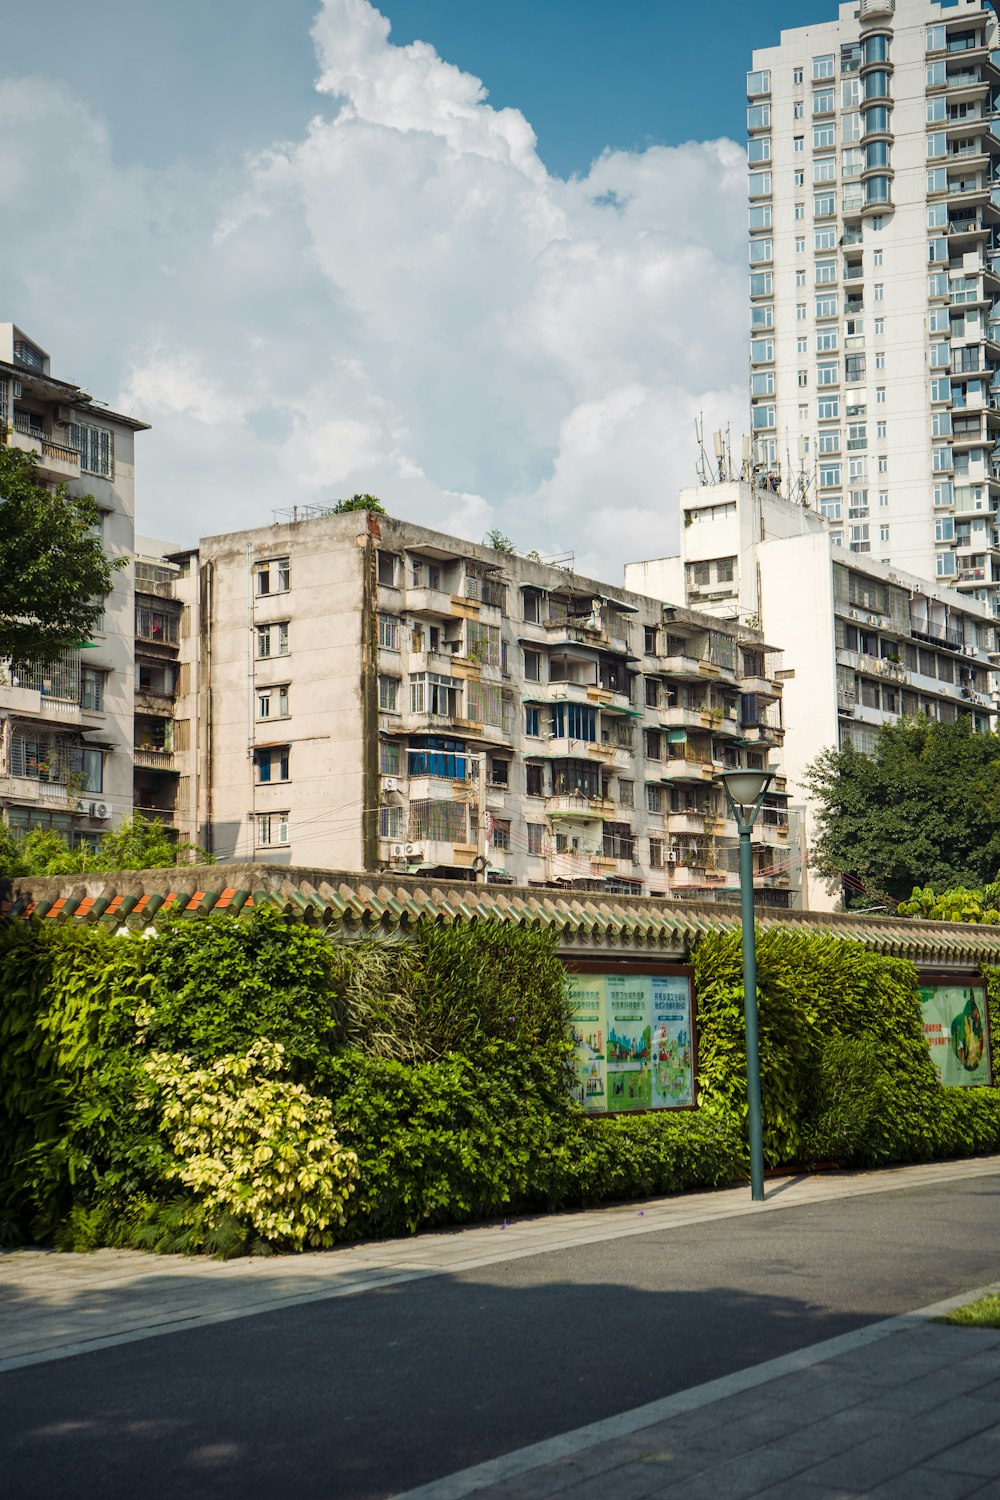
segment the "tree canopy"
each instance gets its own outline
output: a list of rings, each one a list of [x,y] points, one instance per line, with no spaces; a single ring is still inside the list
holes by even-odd
[[[370,511],[377,514],[386,514],[385,509],[380,500],[373,495],[362,493],[356,493],[351,498],[338,500],[331,508],[331,513],[336,515],[362,511]]]
[[[125,565],[125,559],[109,560],[103,551],[100,534],[100,511],[91,496],[72,497],[63,484],[51,491],[38,480],[36,455],[0,445],[0,657],[20,662],[52,663],[63,652],[83,642],[99,620],[116,569]]]
[[[45,829],[35,829],[19,836],[0,823],[0,874],[16,877],[95,873],[172,867],[179,862],[214,863],[214,858],[196,845],[171,843],[160,820],[148,820],[138,813],[133,818],[124,820],[118,827],[103,834],[96,850],[70,847],[61,833]]]
[[[824,751],[810,766],[805,779],[816,800],[817,829],[811,853],[812,867],[834,882],[843,882],[850,899],[905,901],[918,886],[943,891],[958,887],[982,887],[994,878],[1000,864],[1000,735],[975,733],[968,718],[964,716],[950,725],[920,718],[882,727],[873,754],[864,755],[851,746]]]

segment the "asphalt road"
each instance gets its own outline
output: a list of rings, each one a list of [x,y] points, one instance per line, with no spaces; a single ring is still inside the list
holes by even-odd
[[[939,1188],[907,1189],[592,1244],[151,1339],[0,1375],[0,1493],[5,1499],[170,1500],[272,1500],[285,1494],[327,1500],[367,1500],[387,1496],[488,1458],[996,1279],[1000,1181],[990,1177]]]

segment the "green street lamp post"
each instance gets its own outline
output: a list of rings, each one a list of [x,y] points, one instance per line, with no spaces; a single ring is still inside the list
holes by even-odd
[[[740,839],[739,852],[742,928],[744,1003],[747,1070],[748,1114],[752,1200],[764,1200],[761,1089],[756,978],[756,962],[753,894],[753,859],[750,834],[773,776],[773,772],[739,769],[720,773],[716,778],[723,786],[730,811],[737,825]]]

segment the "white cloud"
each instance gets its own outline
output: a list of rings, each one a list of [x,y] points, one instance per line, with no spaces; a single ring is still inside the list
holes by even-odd
[[[314,25],[321,109],[296,141],[279,144],[235,173],[122,170],[103,123],[45,80],[12,80],[0,87],[0,126],[6,136],[0,194],[9,221],[24,225],[17,267],[0,246],[8,315],[27,328],[53,353],[55,369],[153,422],[139,441],[141,529],[199,533],[267,522],[272,508],[365,490],[380,494],[391,511],[479,538],[493,524],[542,553],[575,550],[579,564],[614,579],[625,559],[675,545],[678,486],[693,481],[693,416],[703,407],[707,426],[744,425],[744,157],[726,141],[602,154],[585,177],[563,181],[545,171],[530,125],[517,110],[491,108],[482,82],[443,61],[429,45],[393,46],[388,23],[366,0],[325,0]]]

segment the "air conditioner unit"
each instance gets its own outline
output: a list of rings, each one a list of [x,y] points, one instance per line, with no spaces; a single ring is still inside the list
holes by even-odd
[[[95,802],[92,806],[92,814],[96,819],[103,820],[110,818],[111,814],[111,808],[109,804],[102,802]]]
[[[70,425],[74,420],[74,413],[71,406],[59,404],[56,408],[54,420],[57,425],[64,426]]]
[[[854,620],[859,620],[860,616],[858,610],[852,607],[849,612],[850,614],[850,618]]]
[[[413,843],[408,843],[404,846],[406,858],[422,857],[423,852],[422,847]]]
[[[83,800],[76,801],[76,811],[86,815],[92,815],[94,806],[93,801]]]
[[[406,854],[406,846],[401,843],[392,843],[390,852],[392,859],[403,859]]]
[[[384,776],[382,779],[382,791],[389,793],[396,793],[399,788],[397,776]]]
[[[675,864],[677,861],[677,853],[676,849],[668,848],[665,854],[665,859],[668,864]]]

